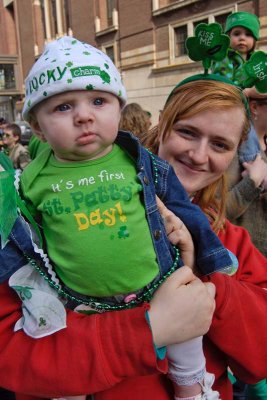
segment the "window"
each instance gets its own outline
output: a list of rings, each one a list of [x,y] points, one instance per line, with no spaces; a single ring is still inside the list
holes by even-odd
[[[57,15],[56,2],[55,0],[51,0],[50,12],[51,24],[52,37],[54,37],[60,32],[58,32]]]
[[[64,7],[65,15],[63,15],[63,17],[65,16],[65,31],[68,32],[68,29],[71,28],[72,24],[71,25],[70,12],[70,4],[69,0],[64,0]]]
[[[185,25],[183,26],[177,27],[174,29],[175,43],[175,57],[179,57],[187,54],[186,50],[185,43],[187,36],[187,26]]]
[[[65,33],[70,26],[68,26],[70,22],[69,19],[69,1],[57,0],[40,0],[42,19],[43,26],[45,27],[45,37],[49,40],[56,37],[61,36]]]
[[[16,84],[14,72],[14,65],[12,64],[0,64],[0,90],[5,90],[14,89],[16,88]]]
[[[194,22],[193,24],[194,30],[195,31],[196,26],[200,24],[201,23],[209,24],[207,23],[209,23],[208,19],[202,19],[204,20],[199,20]]]
[[[216,22],[222,25],[223,29],[224,32],[226,20],[229,14],[230,13],[225,13],[227,14],[223,14],[215,16],[215,22]]]
[[[112,26],[113,25],[113,21],[112,14],[113,10],[115,7],[115,1],[113,0],[106,0],[107,6],[107,18],[108,26]]]
[[[44,6],[44,2],[43,0],[40,2],[41,14],[41,22],[43,29],[44,34],[45,32],[45,11]]]
[[[110,58],[113,62],[115,65],[115,57],[114,46],[112,45],[110,46],[105,47],[105,51],[106,53]]]

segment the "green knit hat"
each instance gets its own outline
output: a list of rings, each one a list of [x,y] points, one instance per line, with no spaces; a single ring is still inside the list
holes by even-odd
[[[247,29],[252,33],[253,37],[257,40],[259,40],[259,35],[260,23],[258,17],[254,14],[253,14],[246,12],[234,12],[228,16],[226,22],[225,33],[229,32],[232,28],[239,26],[243,27]]]

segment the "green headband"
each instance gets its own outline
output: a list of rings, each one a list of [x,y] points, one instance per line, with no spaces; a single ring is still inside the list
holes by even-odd
[[[229,84],[239,88],[239,86],[238,86],[227,78],[227,77],[219,75],[213,74],[203,73],[205,74],[197,74],[186,78],[177,84],[173,89],[169,95],[166,101],[166,105],[178,87],[182,86],[187,83],[195,81],[203,80],[210,81],[217,81]]]
[[[175,86],[174,88],[169,95],[166,101],[164,108],[165,108],[171,98],[177,89],[187,83],[195,81],[212,81],[221,82],[235,86],[238,90],[239,88],[241,98],[243,103],[245,107],[247,116],[250,118],[250,110],[248,100],[247,98],[240,87],[225,77],[223,76],[212,74],[198,74],[189,77],[185,79]]]

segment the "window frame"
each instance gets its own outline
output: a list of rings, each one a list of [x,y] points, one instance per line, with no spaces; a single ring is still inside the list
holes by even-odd
[[[106,50],[107,48],[111,48],[112,46],[114,55],[114,60],[112,60],[115,66],[119,65],[118,64],[118,52],[117,45],[116,41],[112,42],[108,42],[101,45],[101,49],[104,53],[108,55],[107,51]]]
[[[10,62],[4,62],[0,61],[0,69],[2,78],[1,81],[4,82],[0,84],[0,93],[12,91],[16,91],[18,90],[17,86],[16,71],[16,66],[14,63]],[[7,80],[6,77],[10,76],[14,79],[10,80]],[[13,82],[14,85],[8,86]],[[10,72],[7,71],[10,70]]]

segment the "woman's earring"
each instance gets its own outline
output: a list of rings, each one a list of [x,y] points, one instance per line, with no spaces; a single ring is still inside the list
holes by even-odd
[[[257,115],[253,115],[253,118],[256,122],[257,118]]]

